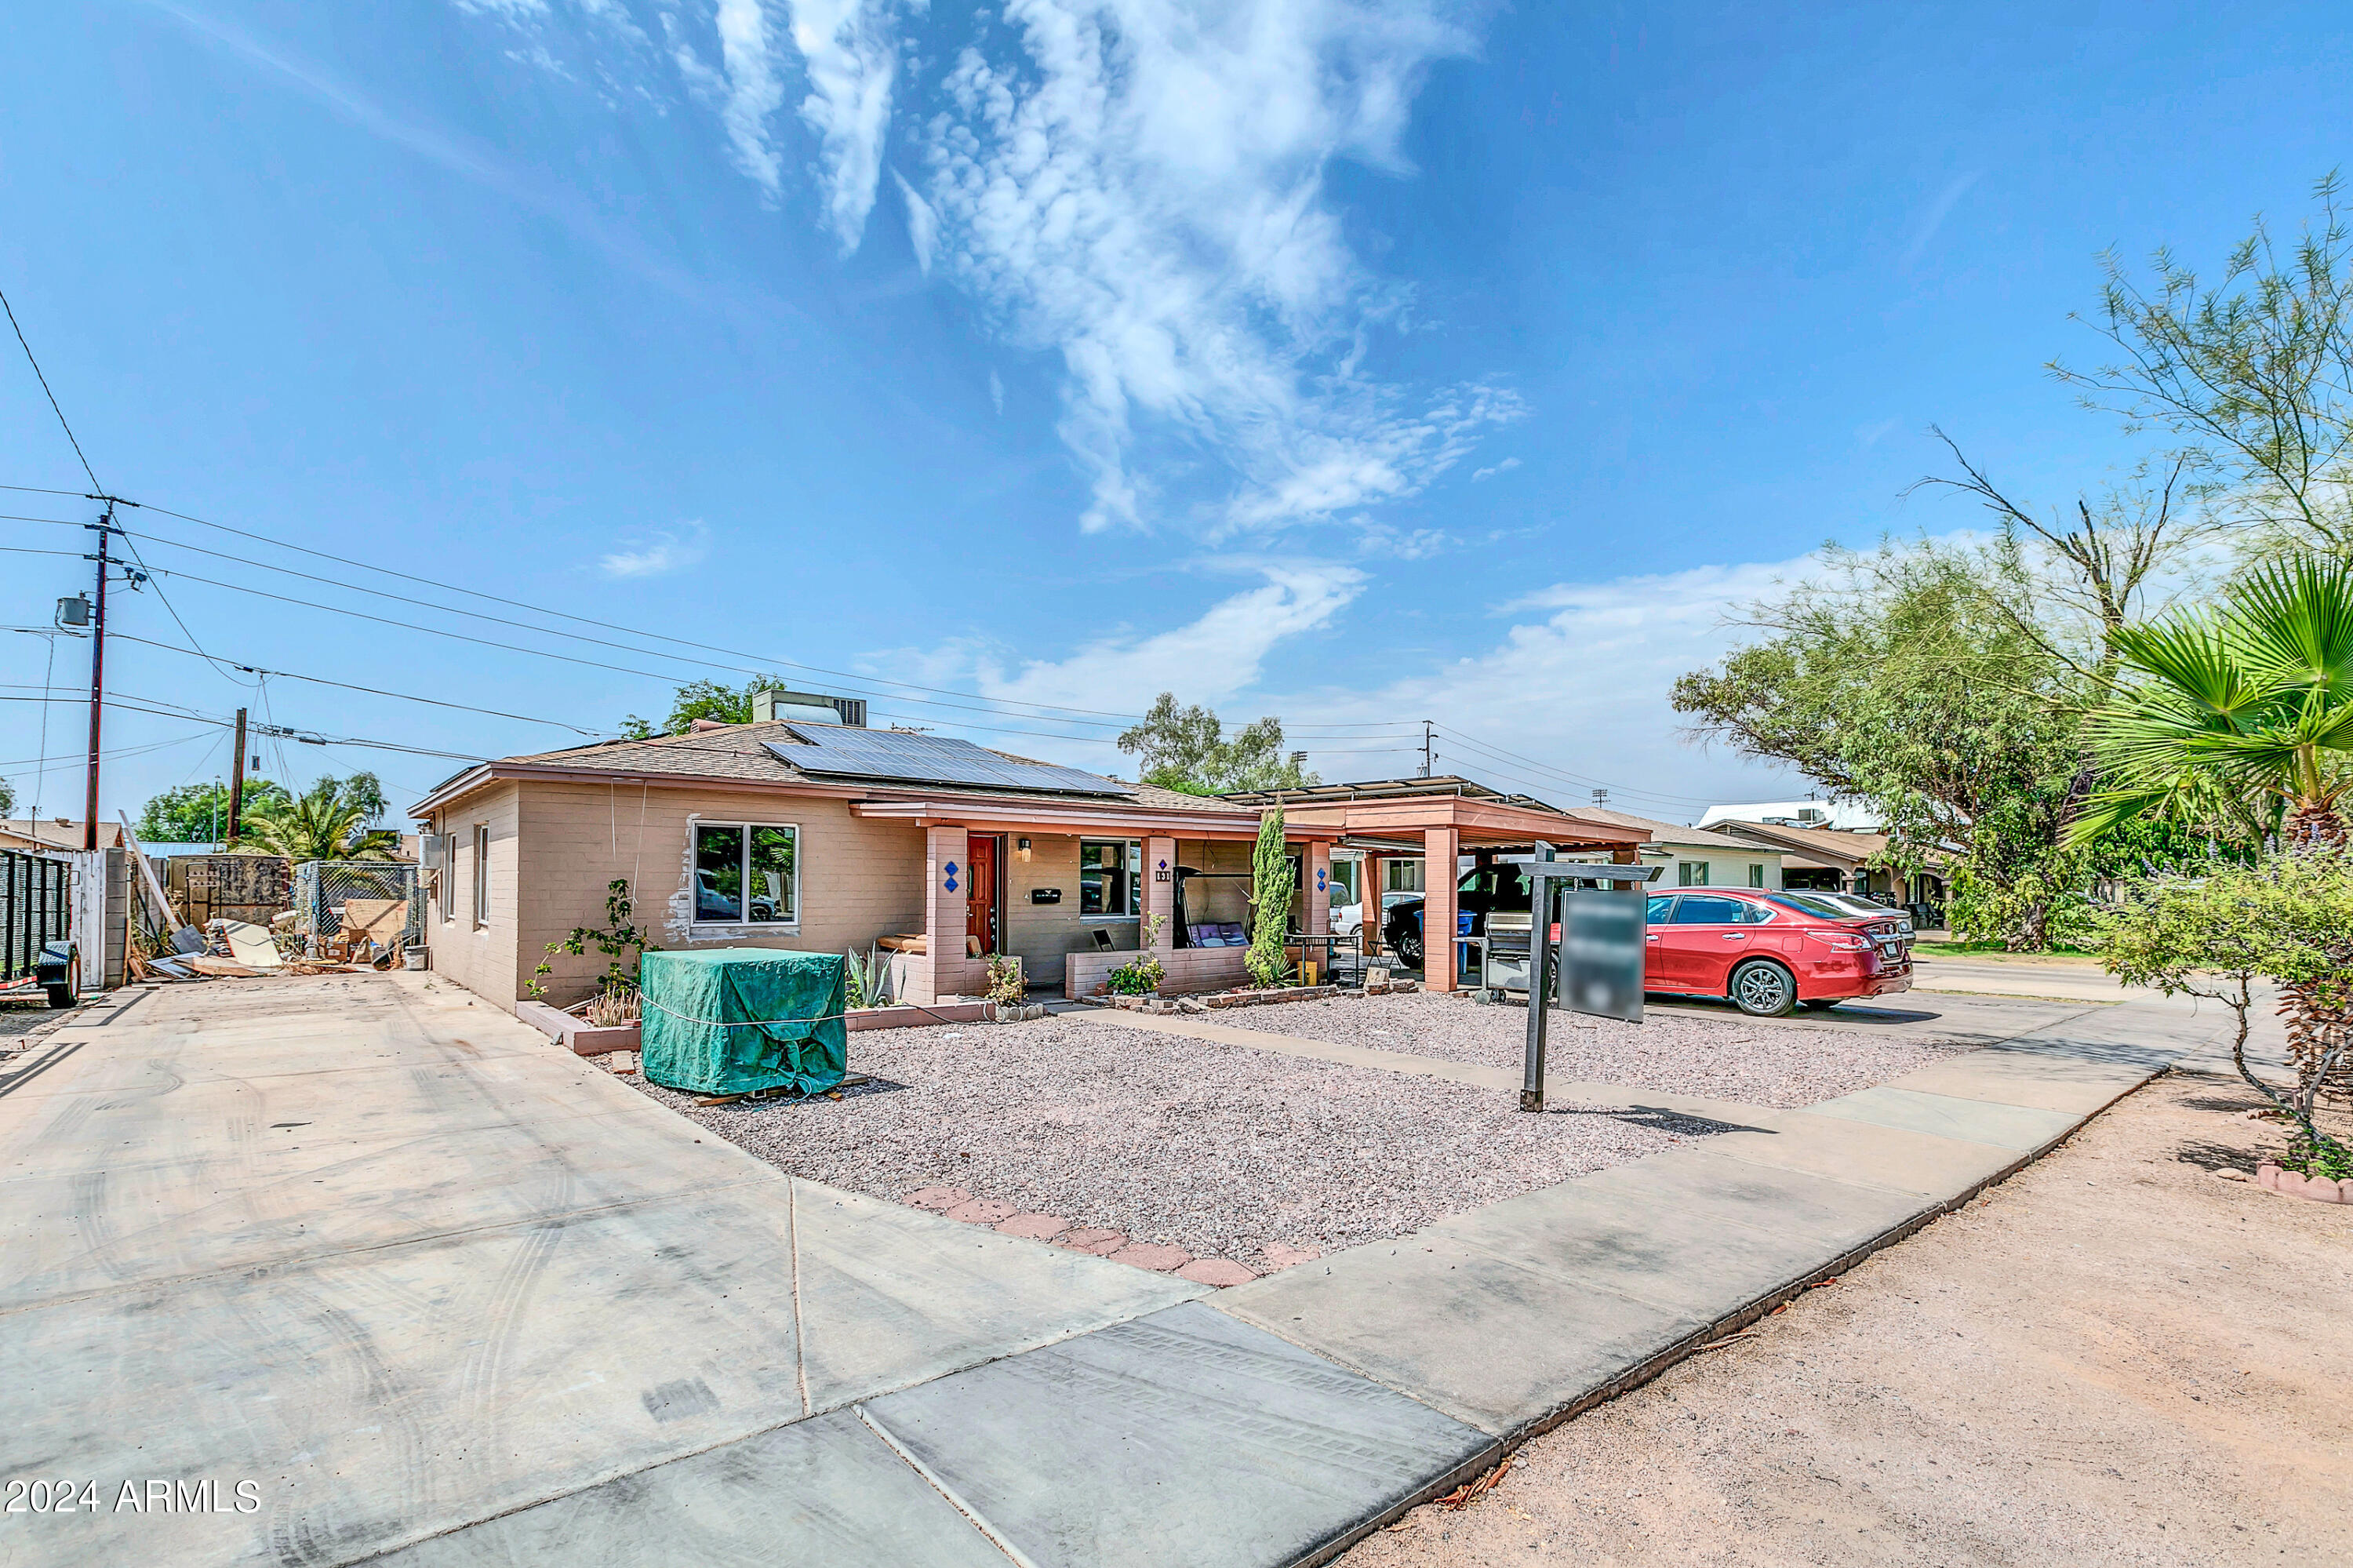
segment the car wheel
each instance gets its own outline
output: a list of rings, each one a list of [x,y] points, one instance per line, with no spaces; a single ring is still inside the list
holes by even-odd
[[[1420,938],[1414,934],[1400,933],[1392,945],[1405,968],[1420,969],[1423,965],[1424,953]]]
[[[1731,976],[1730,997],[1743,1012],[1752,1016],[1780,1017],[1793,1011],[1797,1003],[1795,981],[1788,970],[1768,960],[1757,959],[1742,964]]]

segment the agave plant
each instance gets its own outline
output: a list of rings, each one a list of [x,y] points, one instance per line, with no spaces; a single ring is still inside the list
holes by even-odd
[[[2187,613],[2110,634],[2125,683],[2115,701],[2094,716],[2089,737],[2112,782],[2090,798],[2073,829],[2077,842],[2088,842],[2126,821],[2146,814],[2206,818],[2258,804],[2280,810],[2289,848],[2344,844],[2348,829],[2339,805],[2353,784],[2353,563],[2297,556],[2257,569],[2234,588],[2223,608]]]
[[[882,1006],[889,1001],[890,977],[890,956],[877,945],[862,957],[853,948],[844,951],[847,1006],[855,1009]]]

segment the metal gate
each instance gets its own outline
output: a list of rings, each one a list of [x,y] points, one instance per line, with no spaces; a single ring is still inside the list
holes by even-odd
[[[71,930],[71,863],[64,860],[15,851],[0,851],[0,984],[7,984],[30,976],[44,944],[67,938]]]
[[[397,901],[406,906],[398,942],[404,946],[422,941],[424,924],[423,894],[417,863],[383,861],[310,861],[294,867],[293,907],[298,916],[295,929],[305,938],[322,938],[341,931],[343,906],[351,899]]]

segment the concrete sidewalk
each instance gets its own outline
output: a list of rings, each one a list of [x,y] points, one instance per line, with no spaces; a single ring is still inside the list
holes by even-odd
[[[2009,1171],[2211,1032],[2211,1021],[2121,1006],[1801,1112],[1763,1112],[1725,1135],[1221,1293],[790,1178],[717,1140],[505,1016],[417,975],[174,987],[80,1014],[0,1073],[0,1476],[92,1481],[95,1510],[0,1516],[0,1563],[84,1562],[752,1563],[1180,1564],[1310,1563],[1494,1458],[1502,1442],[1581,1407]],[[211,1510],[144,1507],[149,1480],[211,1482]]]

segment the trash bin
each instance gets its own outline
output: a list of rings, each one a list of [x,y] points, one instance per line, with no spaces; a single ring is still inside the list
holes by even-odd
[[[658,951],[643,954],[638,975],[643,1010],[640,1066],[647,1082],[693,1093],[732,1095],[782,1088],[818,1094],[837,1086],[845,1075],[847,1053],[845,963],[839,953],[805,953],[766,948],[733,948],[684,952]]]

